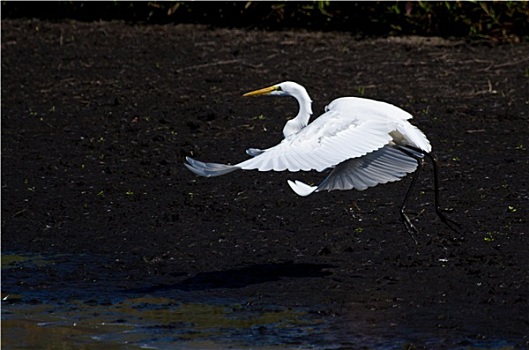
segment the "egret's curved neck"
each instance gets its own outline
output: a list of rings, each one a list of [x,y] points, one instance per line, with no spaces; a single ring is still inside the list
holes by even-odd
[[[299,111],[296,117],[288,121],[285,126],[283,130],[284,137],[287,137],[298,132],[307,126],[309,121],[312,114],[312,101],[305,89],[301,89],[291,94],[297,101],[299,105]]]

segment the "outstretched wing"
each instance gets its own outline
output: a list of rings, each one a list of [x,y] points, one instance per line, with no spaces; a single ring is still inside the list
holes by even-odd
[[[360,167],[361,162],[351,161],[365,155],[369,161],[374,155],[368,156],[394,141],[404,145],[411,145],[428,152],[431,148],[429,142],[421,131],[407,122],[412,116],[403,110],[388,103],[360,98],[347,97],[336,99],[326,107],[326,112],[302,130],[285,138],[280,144],[264,150],[250,149],[246,152],[253,157],[235,165],[226,165],[213,163],[189,162],[188,167],[197,174],[204,176],[215,176],[224,174],[237,169],[268,171],[308,171],[312,170],[321,171],[335,166],[339,169],[345,168],[344,162],[349,160],[349,167]],[[356,188],[369,187],[371,183],[383,183],[379,181],[396,181],[395,176],[387,173],[388,179],[372,177],[372,181],[362,185],[362,181],[369,178],[360,177],[352,183],[353,175],[349,175],[349,181]],[[337,177],[330,177],[336,181],[347,181],[334,173]],[[378,156],[386,156],[394,151],[383,151]]]
[[[261,171],[281,171],[288,170],[293,172],[302,170],[307,171],[311,170],[322,171],[351,158],[356,158],[379,149],[390,142],[392,138],[390,132],[387,121],[377,118],[371,120],[367,118],[360,118],[353,110],[349,111],[335,110],[330,109],[299,132],[284,139],[281,143],[262,152],[251,152],[255,157],[235,165],[236,167],[247,170],[254,169]]]
[[[193,159],[189,157],[186,157],[187,163],[184,164],[189,170],[198,175],[208,177],[213,177],[223,175],[234,171],[240,168],[234,166],[215,163],[207,163],[198,161]]]
[[[333,170],[318,186],[310,186],[300,181],[288,181],[291,187],[299,196],[307,196],[313,192],[339,190],[348,190],[352,189],[363,190],[377,185],[400,180],[404,176],[415,171],[418,165],[416,159],[394,147],[390,144],[361,158],[350,159],[339,164]]]
[[[398,107],[386,102],[356,97],[344,97],[333,100],[326,108],[326,110],[341,110],[339,111],[354,110],[357,112],[359,118],[366,118],[372,120],[377,118],[386,121],[391,127],[391,134],[395,142],[400,144],[413,146],[427,152],[431,152],[431,146],[429,141],[422,131],[415,126],[409,123],[409,120],[413,118],[411,114]]]

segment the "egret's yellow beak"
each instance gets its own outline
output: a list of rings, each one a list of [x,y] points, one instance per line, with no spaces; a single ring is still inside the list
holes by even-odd
[[[279,88],[276,84],[276,86],[272,86],[264,88],[246,93],[243,95],[244,97],[249,96],[256,96],[268,94],[274,91],[279,90]]]

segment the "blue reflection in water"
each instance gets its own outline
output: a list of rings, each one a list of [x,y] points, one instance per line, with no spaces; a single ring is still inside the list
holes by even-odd
[[[91,349],[95,346],[108,349],[135,348],[171,349],[208,349],[231,348],[274,349],[340,349],[344,348],[391,349],[415,348],[486,349],[514,349],[513,344],[500,339],[483,341],[441,339],[429,334],[422,334],[396,327],[373,326],[359,315],[345,312],[341,315],[320,313],[324,306],[306,305],[300,299],[300,307],[289,307],[282,305],[281,296],[258,300],[244,296],[244,287],[251,285],[263,284],[283,279],[325,277],[330,275],[331,265],[286,263],[254,265],[230,270],[206,272],[190,275],[184,272],[173,272],[168,283],[163,276],[131,278],[131,272],[111,265],[122,263],[106,256],[74,255],[65,254],[49,256],[20,254],[13,252],[3,252],[2,260],[2,343],[5,348],[46,348],[50,344],[65,348]]]

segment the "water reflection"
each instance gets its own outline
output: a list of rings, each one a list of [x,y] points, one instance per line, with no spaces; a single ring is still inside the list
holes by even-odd
[[[191,349],[237,347],[247,347],[269,349],[308,345],[323,323],[321,318],[302,309],[287,308],[278,305],[254,306],[244,300],[238,299],[208,297],[203,292],[193,296],[193,292],[221,288],[242,288],[250,284],[263,283],[284,278],[298,278],[328,275],[328,265],[299,264],[289,263],[257,265],[224,271],[200,273],[183,279],[180,283],[172,284],[153,283],[145,287],[135,288],[125,288],[116,282],[125,276],[92,276],[99,283],[93,283],[89,280],[69,283],[69,275],[78,268],[90,266],[94,257],[84,256],[52,256],[48,257],[12,254],[3,254],[2,259],[2,344],[7,348],[72,348],[81,349],[104,348],[108,349],[133,348],[187,348]],[[47,283],[42,267],[52,269],[54,274],[64,278],[62,283]],[[100,263],[102,257],[96,257]]]
[[[327,309],[301,302],[299,307],[285,307],[279,295],[257,303],[244,298],[245,287],[268,283],[284,279],[299,279],[300,287],[304,278],[324,278],[329,276],[334,266],[322,264],[302,264],[290,262],[246,266],[242,268],[199,273],[191,276],[182,271],[170,274],[178,282],[166,283],[159,279],[141,280],[137,283],[124,283],[128,276],[127,271],[118,272],[91,268],[95,263],[102,264],[113,263],[108,257],[57,255],[53,256],[29,255],[4,252],[2,259],[2,347],[8,349],[132,349],[136,348],[169,349],[206,349],[239,348],[266,349],[338,349],[347,348],[388,349],[435,348],[439,346],[452,349],[515,349],[513,345],[500,339],[482,343],[458,339],[458,343],[430,334],[418,333],[411,329],[402,329],[395,325],[370,322],[364,305],[351,305],[340,315],[315,311]],[[79,271],[88,271],[89,278],[79,279]],[[51,273],[54,277],[53,283],[48,280]]]
[[[147,347],[161,349],[179,347],[199,348],[207,343],[211,346],[238,346],[245,347],[251,345],[266,348],[294,343],[303,344],[303,337],[309,337],[322,322],[301,311],[279,308],[257,312],[238,304],[222,305],[181,303],[174,299],[145,297],[127,299],[112,305],[91,305],[76,301],[61,305],[4,305],[2,327],[2,344],[7,348],[74,348],[88,349],[93,347],[106,348],[119,348],[124,345],[141,348]]]

